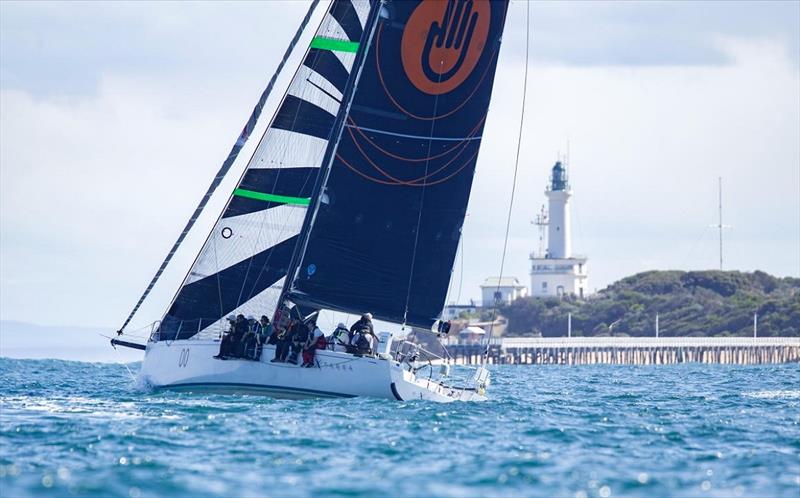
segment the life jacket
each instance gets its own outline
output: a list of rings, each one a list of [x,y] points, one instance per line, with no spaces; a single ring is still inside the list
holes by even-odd
[[[331,342],[337,345],[346,346],[348,345],[350,339],[349,335],[349,331],[345,328],[337,328],[333,333],[331,338],[332,340]]]
[[[293,338],[296,343],[304,344],[308,339],[310,332],[308,326],[304,323],[298,320],[293,327],[294,336]]]
[[[359,334],[355,339],[355,345],[360,353],[370,352],[371,348],[371,342],[366,334]]]
[[[366,332],[370,331],[372,328],[369,323],[363,320],[359,320],[355,325],[355,332],[358,333],[364,334]]]
[[[250,329],[249,323],[245,320],[235,322],[234,331],[234,337],[237,341],[241,340],[244,336]]]
[[[276,329],[285,333],[290,323],[290,314],[289,310],[284,309],[276,310],[274,318],[273,323]]]

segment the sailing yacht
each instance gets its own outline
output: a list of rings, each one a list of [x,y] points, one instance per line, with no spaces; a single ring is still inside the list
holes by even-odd
[[[123,332],[253,131],[275,78],[270,84],[197,210],[112,343],[145,350],[140,379],[153,387],[197,391],[258,393],[285,398],[369,396],[402,400],[464,401],[485,399],[490,373],[482,366],[460,380],[450,375],[448,366],[422,360],[425,352],[400,334],[379,330],[375,354],[362,356],[327,350],[317,351],[314,369],[272,361],[275,346],[265,346],[258,359],[216,359],[228,314],[273,316],[276,310],[288,310],[302,320],[324,311],[360,315],[369,311],[377,319],[418,333],[442,330],[441,316],[460,237],[488,110],[508,2],[481,0],[333,0],[329,5],[277,109],[212,230],[162,318],[155,322],[147,344],[135,344]],[[310,18],[315,0],[288,50],[289,56]]]

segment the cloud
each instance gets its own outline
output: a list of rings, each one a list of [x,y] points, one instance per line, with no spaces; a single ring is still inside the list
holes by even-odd
[[[800,2],[699,1],[695,2],[667,1],[630,2],[618,1],[565,2],[561,1],[537,1],[530,3],[532,28],[532,59],[538,63],[577,66],[609,66],[716,65],[731,64],[730,54],[715,43],[717,37],[769,39],[783,46],[796,65],[800,60]],[[511,2],[506,37],[510,51],[522,57],[524,52],[526,2]]]
[[[309,3],[293,1],[254,3],[244,1],[219,3],[206,2],[16,2],[0,2],[0,87],[8,89],[24,89],[38,95],[83,95],[97,92],[104,75],[110,72],[122,76],[133,77],[152,74],[157,69],[160,78],[195,78],[216,82],[238,82],[241,74],[256,68],[261,77],[276,65],[289,39],[300,24]]]
[[[56,5],[2,3],[0,62],[0,312],[3,318],[43,323],[112,326],[120,324],[161,261],[230,148],[306,7],[291,4],[292,22],[283,8],[254,9],[238,5],[231,11],[207,5],[86,4],[74,10]],[[592,289],[634,272],[654,268],[707,268],[716,265],[714,232],[706,227],[716,221],[716,177],[725,177],[726,222],[736,226],[726,234],[729,268],[762,269],[781,275],[800,273],[800,74],[790,47],[777,36],[755,37],[753,30],[734,36],[717,27],[702,35],[703,43],[721,59],[670,64],[655,51],[652,63],[621,65],[614,40],[590,63],[567,63],[571,48],[531,67],[522,156],[505,273],[527,282],[529,252],[537,245],[531,220],[544,199],[542,191],[557,151],[571,143],[575,250],[589,255]],[[462,299],[479,298],[478,284],[499,270],[521,98],[522,62],[513,42],[521,4],[514,4],[501,61],[465,229]],[[637,25],[642,14],[638,4],[612,4],[613,14],[584,3],[590,13],[561,4],[534,4],[535,22],[554,32],[570,23],[536,14],[546,7],[574,22],[573,34],[593,47],[612,34],[595,33],[595,44],[576,28],[591,21]],[[159,318],[225,199],[216,198],[133,326]],[[546,33],[535,31],[534,49],[548,51]],[[662,30],[672,33],[676,21],[670,17]],[[24,39],[41,44],[35,49],[22,48]],[[219,191],[231,192],[235,173]],[[59,78],[64,66],[78,76]],[[457,263],[455,293],[462,280]]]
[[[716,234],[707,226],[717,222],[717,176],[724,177],[726,223],[736,227],[726,232],[727,268],[761,269],[781,275],[800,274],[800,76],[781,45],[773,42],[717,38],[714,43],[733,63],[725,66],[690,66],[604,67],[548,66],[531,68],[522,152],[506,273],[523,278],[529,273],[527,257],[537,244],[537,234],[530,222],[545,199],[543,191],[557,151],[565,152],[567,138],[571,143],[571,177],[575,193],[573,200],[574,251],[590,255],[590,287],[599,288],[622,276],[653,268],[711,269],[717,265]],[[507,206],[513,172],[523,68],[513,55],[503,54],[465,226],[466,267],[471,268],[464,285],[473,294],[484,276],[498,273]]]

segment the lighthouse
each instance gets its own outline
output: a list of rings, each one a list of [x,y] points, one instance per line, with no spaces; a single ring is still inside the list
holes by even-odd
[[[571,241],[570,198],[573,193],[569,182],[567,169],[564,163],[557,161],[552,169],[549,183],[545,191],[548,202],[548,209],[540,214],[535,223],[540,227],[540,252],[531,254],[531,295],[535,297],[561,297],[572,295],[582,298],[588,293],[588,285],[587,256],[573,255]],[[545,227],[547,232],[547,250],[543,249]]]

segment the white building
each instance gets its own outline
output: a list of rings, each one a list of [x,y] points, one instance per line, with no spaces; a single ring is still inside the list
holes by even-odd
[[[458,318],[462,313],[471,314],[477,313],[478,307],[471,299],[470,304],[457,304],[453,303],[446,305],[443,311],[442,316],[442,320],[454,320]]]
[[[538,297],[574,295],[583,298],[588,292],[587,257],[572,254],[571,239],[571,228],[569,202],[572,192],[566,169],[559,160],[552,169],[551,181],[545,192],[548,199],[548,215],[537,223],[541,226],[547,225],[547,250],[542,254],[531,254],[531,296]]]
[[[528,289],[523,285],[519,281],[516,277],[504,277],[501,279],[498,277],[489,277],[480,285],[482,296],[482,306],[489,307],[498,304],[509,304],[520,297],[524,297],[528,295]]]

